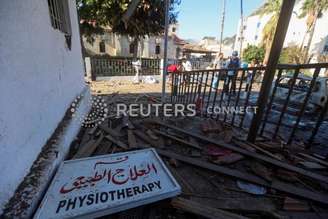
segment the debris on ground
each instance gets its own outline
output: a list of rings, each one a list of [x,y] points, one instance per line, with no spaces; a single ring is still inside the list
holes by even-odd
[[[156,116],[152,114],[146,118],[123,115],[117,116],[115,105],[119,103],[129,104],[134,103],[143,104],[159,102],[160,96],[140,94],[136,95],[128,94],[122,96],[118,94],[115,99],[108,97],[111,106],[108,118],[103,123],[92,128],[83,128],[80,134],[81,138],[72,145],[69,159],[95,156],[149,148],[154,148],[164,161],[170,171],[182,188],[182,194],[168,202],[164,201],[118,213],[113,216],[107,216],[102,218],[112,218],[138,214],[140,218],[185,218],[191,215],[196,215],[208,218],[321,218],[327,215],[328,197],[328,163],[325,157],[313,154],[304,148],[297,145],[286,145],[282,142],[263,139],[254,143],[245,142],[245,131],[237,127],[232,127],[214,119],[197,116],[191,117],[165,118],[161,115]],[[151,211],[144,211],[151,206]]]

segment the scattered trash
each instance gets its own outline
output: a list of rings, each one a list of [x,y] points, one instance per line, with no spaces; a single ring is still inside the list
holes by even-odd
[[[155,84],[159,82],[154,78],[156,77],[150,76],[145,76],[143,80],[144,83],[149,84]]]
[[[200,117],[190,118],[158,118],[152,114],[147,118],[130,118],[126,115],[121,115],[120,118],[109,117],[99,126],[82,130],[84,134],[77,140],[78,144],[72,146],[70,158],[84,158],[88,160],[96,159],[95,155],[116,156],[122,152],[135,154],[141,149],[153,147],[168,166],[173,175],[182,187],[183,194],[172,201],[168,208],[181,210],[179,214],[186,212],[198,215],[205,216],[214,211],[219,214],[224,214],[229,218],[247,217],[246,212],[250,209],[254,209],[253,213],[260,217],[264,212],[274,218],[280,218],[281,209],[286,212],[301,211],[312,213],[306,202],[311,200],[311,205],[328,205],[328,180],[327,173],[328,161],[316,154],[309,154],[301,145],[302,141],[292,146],[288,146],[279,140],[269,141],[265,138],[258,138],[255,143],[247,142],[243,131],[236,127],[229,126],[222,122],[213,119]],[[115,114],[115,103],[160,103],[160,95],[143,94],[127,96],[123,98],[118,95],[114,96],[107,101],[112,106],[109,115]],[[87,191],[90,186],[94,188],[104,177],[109,177],[100,170],[95,174],[91,174],[93,180],[77,181],[76,186],[80,185],[80,189],[71,188],[75,191]],[[59,208],[59,213],[66,213],[62,209],[67,208],[69,198],[63,198],[51,208],[47,208],[46,212]],[[110,172],[117,182],[127,179],[124,175],[114,172]],[[158,202],[156,208],[166,212],[167,201]],[[136,178],[149,172],[147,168],[139,171],[137,167]],[[143,158],[139,160],[147,166],[151,159]],[[115,206],[105,210],[107,215],[115,211]],[[124,210],[118,214],[127,215],[134,215],[128,210]],[[198,97],[199,113],[203,104],[202,100]],[[235,215],[225,214],[232,210]],[[176,211],[173,217],[179,218]],[[219,206],[222,211],[215,211]],[[94,187],[88,184],[95,182]],[[255,198],[251,194],[260,196]],[[70,204],[68,212],[72,210]],[[236,183],[238,188],[234,188]],[[293,199],[286,196],[290,195]],[[142,206],[135,209],[146,207]]]
[[[310,207],[306,202],[298,200],[288,197],[286,197],[284,201],[284,204],[283,209],[287,211],[309,211],[310,209]]]
[[[215,157],[219,156],[223,156],[231,154],[232,152],[233,151],[222,148],[219,147],[214,145],[208,145],[206,149],[207,149],[207,154]]]
[[[244,191],[249,193],[252,194],[259,195],[263,195],[267,193],[267,192],[266,188],[253,184],[237,180],[237,186]]]
[[[217,157],[217,159],[212,161],[213,162],[217,164],[231,164],[241,160],[244,158],[242,155],[235,153],[231,153],[229,154]]]

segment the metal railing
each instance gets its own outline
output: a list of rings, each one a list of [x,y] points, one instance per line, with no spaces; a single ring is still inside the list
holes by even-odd
[[[270,98],[265,106],[257,106],[257,102],[260,97],[259,92],[262,85],[262,78],[266,67],[259,67],[231,69],[200,70],[187,72],[175,73],[171,75],[171,102],[187,104],[192,103],[196,104],[196,108],[200,116],[210,117],[244,129],[248,132],[253,117],[256,112],[257,107],[264,107],[265,113],[262,119],[260,131],[256,135],[273,139],[280,137],[284,141],[289,144],[296,140],[306,142],[309,146],[314,140],[315,136],[327,129],[321,127],[324,122],[328,104],[328,83],[327,79],[318,75],[328,70],[328,63],[319,63],[317,64],[291,65],[278,65],[275,73],[275,77],[271,89]],[[326,140],[320,137],[316,140]]]
[[[132,64],[134,58],[130,57],[90,57],[91,67],[91,74],[95,77],[118,76],[131,76],[135,75],[136,71]],[[142,58],[141,61],[141,71],[140,71],[142,75],[160,75],[161,71],[161,59],[150,59]]]
[[[192,66],[192,69],[195,70],[199,70],[204,69],[210,65],[211,63],[212,62],[206,59],[200,58],[196,59],[194,58],[189,60]],[[169,62],[171,64],[175,64],[182,65],[182,59],[170,59]]]

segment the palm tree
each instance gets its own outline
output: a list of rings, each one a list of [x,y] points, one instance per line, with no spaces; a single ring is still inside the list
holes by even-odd
[[[306,47],[303,47],[303,42],[300,49],[305,51],[305,57],[304,62],[308,63],[309,61],[310,63],[309,53],[314,33],[317,20],[321,17],[323,12],[328,9],[328,0],[305,0],[303,3],[301,10],[300,18],[304,18],[306,15],[307,19],[306,21],[307,25],[307,30],[305,35],[308,35],[308,38]]]
[[[273,39],[277,24],[281,7],[282,1],[283,0],[267,0],[264,5],[260,8],[258,9],[256,13],[262,16],[266,14],[271,14],[271,16],[269,20],[265,25],[263,29],[263,32],[262,43],[266,51],[264,59],[264,63],[268,63],[267,62],[270,52],[270,50]]]

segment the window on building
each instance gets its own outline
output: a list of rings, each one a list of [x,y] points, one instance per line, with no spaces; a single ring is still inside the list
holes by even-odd
[[[129,50],[130,54],[134,54],[135,49],[135,45],[132,41],[132,43],[130,43]]]
[[[244,24],[243,29],[246,30],[247,28],[246,24],[245,26]]]
[[[160,54],[160,45],[156,45],[155,49],[155,53],[156,55]]]
[[[254,39],[257,40],[258,39],[258,35],[255,35]]]
[[[51,24],[54,29],[57,29],[65,34],[66,42],[69,49],[71,48],[71,25],[69,11],[69,5],[68,0],[48,0],[48,4],[50,17]]]
[[[257,28],[259,28],[261,24],[261,22],[258,22],[257,24]]]
[[[106,52],[106,48],[104,40],[103,42],[102,40],[99,44],[99,49],[100,53],[105,53]]]
[[[176,50],[176,59],[179,59],[180,57],[181,50],[180,47],[177,47]]]
[[[176,32],[176,28],[174,26],[172,29],[173,34],[174,33]]]

